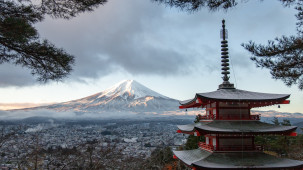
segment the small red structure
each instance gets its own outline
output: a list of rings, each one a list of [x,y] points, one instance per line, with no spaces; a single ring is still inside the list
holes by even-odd
[[[295,131],[297,127],[293,126],[281,126],[260,122],[260,115],[252,115],[250,111],[252,108],[261,107],[279,104],[289,104],[289,94],[279,94],[261,93],[241,90],[237,89],[229,81],[229,67],[228,47],[226,38],[225,21],[222,21],[223,28],[221,32],[223,40],[221,41],[223,82],[216,91],[204,93],[197,93],[193,99],[180,102],[180,109],[184,109],[197,107],[206,109],[206,115],[199,117],[200,121],[198,123],[186,125],[179,125],[177,133],[184,133],[198,136],[205,135],[205,142],[198,143],[200,149],[179,151],[174,151],[175,157],[179,159],[193,169],[241,169],[245,168],[254,169],[301,169],[303,166],[303,161],[292,160],[279,158],[263,153],[263,146],[255,145],[254,140],[256,135],[283,135],[296,136]]]

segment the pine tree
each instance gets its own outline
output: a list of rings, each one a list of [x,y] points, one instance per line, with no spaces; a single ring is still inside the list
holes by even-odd
[[[280,124],[284,126],[291,126],[290,120],[288,119],[283,119],[283,120]]]
[[[266,151],[271,151],[276,153],[277,155],[282,156],[282,155],[287,156],[290,149],[291,139],[291,137],[285,136],[256,136],[255,139],[256,144],[258,145],[262,145]],[[273,124],[276,125],[291,126],[290,120],[284,118],[282,122],[279,121],[277,117],[274,117],[272,121]]]
[[[185,145],[184,149],[186,150],[197,149],[199,147],[198,144],[200,142],[205,141],[205,137],[203,136],[199,136],[189,135],[185,144]],[[198,123],[200,121],[199,116],[201,115],[197,115],[195,118],[195,119],[194,123]]]
[[[58,48],[47,40],[42,40],[34,26],[38,22],[43,21],[44,17],[48,15],[54,18],[60,18],[69,19],[82,12],[89,11],[100,5],[104,4],[107,0],[92,0],[88,1],[86,0],[82,1],[76,0],[42,0],[39,4],[39,1],[21,0],[16,1],[8,0],[0,0],[0,64],[5,63],[10,63],[24,67],[29,68],[32,74],[38,76],[38,80],[44,82],[51,80],[60,80],[65,77],[71,72],[74,61],[74,57],[66,52],[62,49]]]
[[[272,121],[273,124],[276,125],[280,125],[280,123],[277,117],[274,117]]]

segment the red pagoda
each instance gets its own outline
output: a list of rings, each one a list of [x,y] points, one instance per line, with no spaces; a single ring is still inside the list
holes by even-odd
[[[256,135],[273,135],[296,136],[295,131],[297,127],[293,126],[283,126],[266,123],[260,121],[260,115],[252,115],[250,111],[253,108],[281,104],[289,104],[289,94],[276,94],[253,92],[236,89],[233,84],[229,82],[229,67],[228,44],[226,37],[225,21],[223,19],[222,23],[221,38],[223,39],[221,42],[221,50],[223,82],[216,91],[204,93],[197,93],[193,99],[180,102],[179,109],[196,108],[206,108],[206,115],[200,117],[199,123],[178,126],[178,133],[183,133],[198,136],[205,135],[205,142],[198,142],[199,149],[190,150],[174,151],[174,157],[180,160],[188,166],[195,170],[200,169],[241,169],[245,168],[252,169],[303,169],[303,161],[300,161],[276,157],[264,153],[261,146],[255,145],[254,140]]]

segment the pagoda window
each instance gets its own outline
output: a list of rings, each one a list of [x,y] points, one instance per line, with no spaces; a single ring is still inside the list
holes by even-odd
[[[212,141],[213,146],[217,146],[216,145],[217,141],[216,143],[216,138],[213,138]]]
[[[207,137],[205,138],[206,144],[209,144],[209,137]]]

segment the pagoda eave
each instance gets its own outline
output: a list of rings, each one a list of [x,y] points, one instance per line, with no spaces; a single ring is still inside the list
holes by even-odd
[[[296,126],[295,128],[285,131],[254,131],[256,132],[242,131],[211,131],[197,128],[196,127],[194,131],[197,132],[199,132],[199,134],[218,134],[227,135],[225,134],[234,135],[241,135],[239,136],[248,135],[277,135],[292,136],[292,133],[296,130]],[[195,132],[185,132],[188,134],[192,134]]]
[[[280,104],[290,104],[290,100],[263,100],[265,101],[259,100],[240,100],[242,101],[236,100],[224,100],[220,99],[214,100],[208,100],[197,98],[199,99],[194,99],[190,102],[181,104],[181,102],[180,101],[181,106],[179,106],[179,109],[196,108],[200,107],[203,108],[208,104],[214,102],[230,103],[235,104],[241,104],[248,103],[250,108],[263,107]],[[198,101],[200,102],[197,102]]]
[[[268,155],[262,152],[249,152],[217,153],[213,153],[198,149],[193,150],[173,151],[176,158],[177,158],[186,164],[186,165],[191,167],[196,170],[201,169],[241,169],[245,168],[252,169],[300,169],[303,167],[303,161],[294,160],[282,158],[278,158],[274,156]]]
[[[222,100],[249,101],[267,101],[284,100],[288,98],[289,98],[290,95],[288,94],[278,94],[264,93],[248,91],[237,89],[219,89],[216,91],[205,93],[197,93],[196,96],[203,100],[203,99],[210,100]]]
[[[192,131],[183,131],[179,129],[178,128],[177,133],[180,133],[192,135],[195,133]]]
[[[213,120],[215,121],[205,122],[199,122],[194,124],[182,125],[178,125],[178,133],[195,134],[193,133],[198,132],[200,134],[221,134],[242,135],[282,135],[293,136],[293,132],[298,128],[295,126],[283,126],[275,125],[257,121],[231,121]]]
[[[199,107],[204,107],[208,104],[215,102],[238,103],[246,103],[250,105],[250,108],[268,106],[278,104],[289,104],[290,102],[289,100],[285,100],[291,95],[287,94],[280,94],[262,93],[247,91],[235,89],[217,89],[219,90],[207,93],[196,93],[195,97],[192,99],[187,100],[179,102],[181,106],[179,108],[181,109]]]

